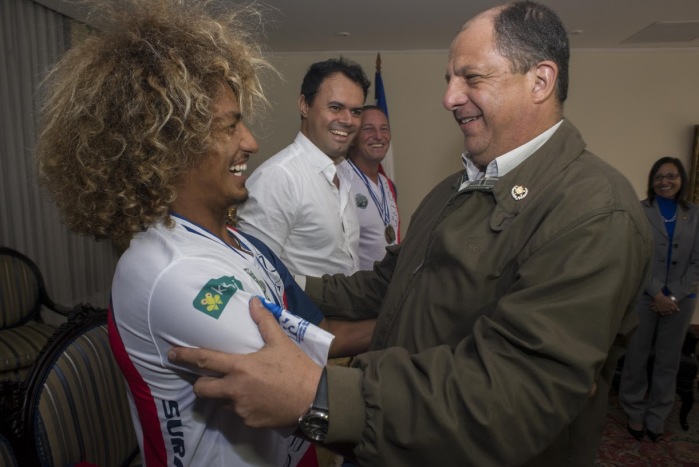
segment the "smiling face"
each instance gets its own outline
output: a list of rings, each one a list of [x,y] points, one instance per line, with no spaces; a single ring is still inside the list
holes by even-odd
[[[446,73],[447,87],[443,101],[445,108],[452,112],[464,136],[465,148],[475,163],[483,167],[497,157],[525,143],[537,135],[539,120],[534,116],[535,106],[532,101],[532,91],[535,87],[536,73],[534,69],[521,74],[513,74],[511,62],[497,51],[494,40],[493,21],[494,12],[487,12],[473,20],[457,35],[452,44]]]
[[[247,199],[248,193],[245,184],[246,178],[243,174],[247,167],[247,162],[251,154],[257,152],[258,148],[257,142],[249,130],[242,122],[242,117],[236,95],[228,85],[222,85],[212,107],[214,118],[210,139],[210,146],[208,151],[182,179],[177,188],[177,198],[172,209],[188,218],[187,211],[207,211],[217,215],[226,212],[229,207],[242,203]]]
[[[681,188],[682,184],[682,180],[678,169],[676,165],[672,163],[665,163],[660,166],[653,178],[653,189],[656,195],[657,196],[668,199],[675,199]]]
[[[343,74],[336,73],[327,77],[321,84],[312,104],[308,103],[303,95],[299,99],[299,108],[303,119],[301,129],[303,134],[324,153],[334,161],[338,162],[342,157],[346,156],[359,125],[364,99],[364,92],[360,86],[352,81]]]
[[[387,119],[382,111],[375,109],[366,109],[362,112],[360,128],[357,136],[351,150],[351,158],[354,162],[358,157],[371,164],[379,164],[385,157],[390,145],[391,135],[389,124]]]

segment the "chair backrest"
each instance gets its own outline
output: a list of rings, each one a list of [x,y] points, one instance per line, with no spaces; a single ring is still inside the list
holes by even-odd
[[[21,433],[22,452],[31,453],[26,465],[62,466],[83,461],[103,467],[126,465],[138,454],[138,446],[130,414],[124,381],[109,346],[106,322],[106,310],[87,309],[71,316],[68,323],[62,325],[37,362],[32,372],[24,384],[26,395],[21,411]]]
[[[35,317],[41,308],[42,300],[46,294],[42,276],[36,264],[26,256],[10,248],[0,246],[0,329],[15,327]]]
[[[18,467],[17,459],[16,459],[13,448],[9,440],[4,436],[0,434],[0,465],[4,467]]]

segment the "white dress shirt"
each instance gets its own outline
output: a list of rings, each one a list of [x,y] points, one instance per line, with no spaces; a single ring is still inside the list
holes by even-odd
[[[337,165],[300,132],[293,143],[263,163],[250,177],[246,185],[251,196],[238,210],[238,229],[258,238],[268,245],[280,258],[292,274],[317,276],[337,273],[352,274],[359,269],[359,225],[350,195],[352,172],[348,167]],[[340,181],[339,189],[332,183],[336,173]]]

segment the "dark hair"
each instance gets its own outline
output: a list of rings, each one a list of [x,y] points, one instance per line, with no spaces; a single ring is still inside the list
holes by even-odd
[[[536,64],[544,60],[552,60],[558,67],[558,76],[556,84],[556,91],[559,102],[563,103],[567,98],[569,75],[568,71],[569,61],[569,45],[566,30],[560,19],[553,10],[543,5],[529,1],[508,3],[494,20],[494,36],[496,46],[501,55],[509,59],[513,65],[513,72],[524,73]]]
[[[362,88],[366,100],[368,89],[371,84],[360,65],[343,57],[336,59],[329,59],[325,61],[313,63],[309,68],[302,82],[301,93],[309,105],[312,105],[315,97],[321,85],[326,78],[339,72]]]
[[[674,198],[682,207],[686,209],[688,208],[688,204],[685,198],[687,191],[688,179],[687,174],[681,161],[677,158],[667,156],[659,159],[654,163],[649,173],[647,191],[647,198],[652,205],[656,197],[655,191],[653,187],[654,182],[654,178],[662,165],[669,163],[675,165],[679,173],[681,181],[681,185],[680,189]]]

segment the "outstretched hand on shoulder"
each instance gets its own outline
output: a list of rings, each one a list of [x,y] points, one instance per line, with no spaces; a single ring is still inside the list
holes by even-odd
[[[247,355],[231,354],[205,349],[175,347],[168,354],[170,361],[188,364],[220,374],[220,377],[201,376],[195,383],[194,392],[198,397],[226,399],[230,400],[235,411],[248,426],[259,428],[272,428],[296,426],[299,417],[308,409],[314,398],[322,369],[305,354],[282,330],[272,314],[263,307],[257,298],[250,301],[250,315],[257,324],[265,344],[259,351]]]

